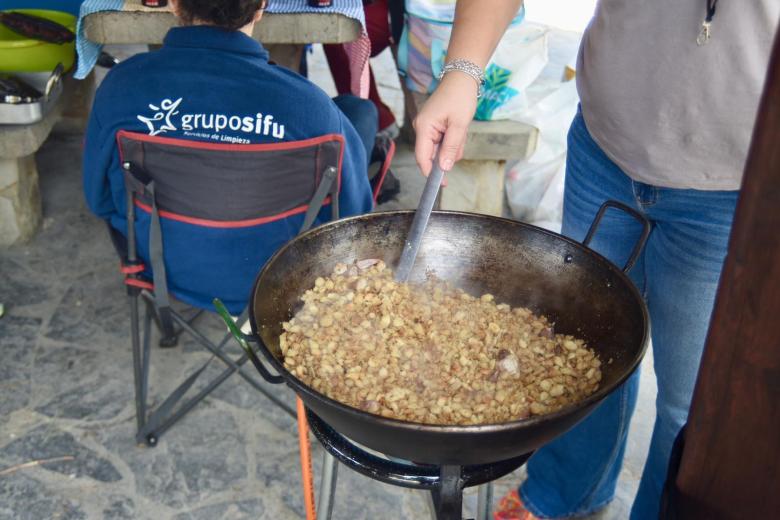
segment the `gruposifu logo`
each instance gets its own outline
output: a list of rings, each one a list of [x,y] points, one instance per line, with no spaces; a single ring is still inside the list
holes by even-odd
[[[222,132],[238,132],[244,136],[253,135],[271,136],[280,140],[284,139],[285,131],[285,124],[274,120],[274,114],[258,112],[252,115],[236,115],[217,113],[180,113],[179,107],[183,99],[181,97],[173,101],[167,98],[157,105],[151,103],[147,106],[153,111],[153,115],[147,116],[137,115],[137,119],[144,123],[147,127],[150,136],[154,136],[171,131],[182,131],[184,135],[200,137],[221,141],[242,142],[251,142],[245,137],[226,135]]]
[[[154,136],[169,131],[174,131],[178,128],[171,122],[171,117],[179,113],[177,109],[182,101],[182,97],[174,101],[165,98],[158,106],[150,103],[148,107],[155,112],[151,117],[137,116],[138,119],[147,125],[150,135]]]

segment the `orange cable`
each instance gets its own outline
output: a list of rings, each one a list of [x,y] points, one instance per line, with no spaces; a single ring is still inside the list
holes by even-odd
[[[308,426],[306,418],[304,405],[300,397],[296,397],[296,403],[298,424],[299,446],[305,507],[307,520],[316,520],[316,515],[314,497],[314,487],[312,475],[312,467],[310,447],[308,432]]]

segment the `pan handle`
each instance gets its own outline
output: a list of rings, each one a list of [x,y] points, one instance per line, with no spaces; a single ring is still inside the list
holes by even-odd
[[[643,249],[649,236],[651,229],[650,221],[642,214],[630,207],[622,203],[612,200],[608,200],[601,206],[592,223],[582,243],[585,247],[588,247],[600,224],[606,210],[610,207],[623,211],[636,219],[643,227],[642,234],[635,244],[630,256],[622,269],[624,273],[628,273],[634,265]]]
[[[258,343],[257,338],[242,333],[224,305],[218,298],[214,298],[213,304],[217,312],[227,326],[230,333],[246,353],[252,363],[260,374],[268,383],[277,384],[284,382],[284,378],[280,376],[271,374],[259,359],[253,349],[249,346],[249,342]]]

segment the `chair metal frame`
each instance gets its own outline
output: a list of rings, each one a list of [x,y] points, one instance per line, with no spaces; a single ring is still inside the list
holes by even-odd
[[[154,284],[140,278],[139,274],[144,268],[138,257],[135,226],[128,224],[127,245],[127,257],[123,259],[131,313],[131,338],[133,354],[137,424],[136,441],[151,446],[156,445],[159,436],[214,390],[232,374],[237,373],[256,389],[294,418],[296,414],[292,408],[261,386],[259,382],[241,368],[249,358],[245,353],[235,360],[229,357],[223,350],[232,336],[228,332],[219,344],[213,343],[193,327],[194,322],[204,311],[199,309],[192,318],[187,319],[171,308],[167,291],[165,267],[162,263],[162,240],[159,222],[159,216],[152,177],[141,166],[125,160],[122,165],[125,175],[127,214],[128,223],[135,223],[136,194],[144,193],[152,199],[152,222],[150,232],[150,242],[158,241],[158,251],[150,254],[153,266]],[[187,333],[213,355],[209,360],[180,384],[154,411],[149,411],[147,403],[152,319],[157,324],[162,336],[160,342],[163,347],[174,346],[182,332]],[[325,167],[322,177],[311,200],[299,233],[308,230],[314,222],[327,196],[331,194],[331,219],[339,219],[337,168],[331,165]],[[215,357],[228,367],[206,387],[185,402],[174,412],[174,408]],[[146,304],[143,339],[140,333],[139,296]]]
[[[131,337],[135,391],[136,425],[136,442],[152,447],[157,444],[160,436],[182,418],[233,374],[237,373],[254,388],[295,420],[296,411],[272,393],[242,368],[248,359],[246,352],[235,360],[223,350],[232,336],[228,333],[216,345],[192,325],[204,313],[203,309],[197,309],[189,319],[171,308],[168,297],[165,270],[162,261],[162,238],[152,177],[140,165],[125,160],[122,164],[125,177],[127,212],[127,238],[108,224],[111,239],[121,258],[130,309]],[[153,320],[161,334],[160,347],[171,347],[177,345],[179,334],[186,333],[213,356],[181,383],[153,411],[148,404],[148,390]],[[136,196],[143,193],[152,199],[152,227],[150,231],[150,242],[158,241],[158,259],[152,258],[154,284],[140,275],[146,269],[138,256],[135,225]],[[327,165],[322,168],[321,178],[310,201],[299,233],[305,232],[313,225],[327,197],[330,196],[331,220],[339,219],[338,193],[339,189],[339,171],[337,166]],[[337,477],[337,460],[326,452],[324,461],[318,506],[322,518],[330,519],[332,513]],[[225,369],[194,395],[179,403],[215,358],[227,365]],[[144,303],[143,334],[139,305]],[[238,321],[246,321],[246,309]],[[272,379],[280,376],[266,374]]]

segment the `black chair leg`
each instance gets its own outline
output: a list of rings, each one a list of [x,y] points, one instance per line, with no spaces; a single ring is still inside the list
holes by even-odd
[[[142,350],[142,383],[141,387],[145,418],[143,429],[146,429],[149,418],[146,411],[146,407],[148,392],[149,370],[151,349],[152,327],[153,316],[155,316],[154,309],[147,306],[144,318],[144,328]],[[143,442],[152,447],[156,445],[157,435],[147,435],[142,439],[137,439],[138,443]],[[142,429],[138,429],[139,436]]]
[[[144,393],[143,362],[141,351],[140,341],[138,297],[138,293],[134,292],[129,295],[129,299],[131,319],[131,336],[133,363],[134,369],[135,398],[137,429],[140,432],[143,428],[145,423],[146,415],[145,405],[146,401]]]
[[[170,307],[158,307],[157,309],[158,323],[158,327],[161,335],[158,345],[162,348],[172,348],[177,346],[178,342],[179,332],[175,330],[173,320],[171,316],[172,313]]]
[[[160,336],[158,344],[160,348],[172,348],[178,345],[178,338],[181,330],[175,330],[171,316],[171,312],[169,308],[163,309],[159,308],[154,302],[147,299],[147,305]]]
[[[145,304],[143,335],[140,330],[139,293],[130,293],[129,297],[131,316],[131,337],[134,373],[136,415],[137,429],[136,440],[139,444],[144,443],[148,446],[154,446],[158,442],[156,433],[142,434],[148,424],[147,409],[148,383],[152,322],[155,315],[154,309]]]
[[[178,344],[178,336],[174,334],[173,335],[161,337],[158,344],[160,348],[175,348]]]
[[[144,291],[139,294],[145,303],[145,311],[142,338],[139,332],[139,324],[138,294],[131,297],[131,316],[133,355],[135,378],[137,425],[136,442],[152,447],[156,445],[160,436],[183,417],[198,403],[210,394],[230,376],[236,373],[241,376],[270,400],[295,419],[295,412],[289,405],[261,385],[241,368],[248,359],[246,353],[234,361],[223,349],[233,336],[227,333],[219,344],[213,343],[191,325],[202,313],[198,312],[188,319],[171,310],[170,316],[176,338],[183,332],[188,334],[212,354],[211,358],[177,387],[166,399],[152,410],[147,409],[148,380],[153,321],[159,326],[159,314],[152,295]],[[204,387],[187,400],[183,399],[214,358],[222,361],[227,367]]]
[[[156,443],[157,437],[166,431],[187,414],[191,409],[205,398],[236,371],[229,367],[213,380],[204,388],[191,398],[185,402],[173,413],[164,418],[154,417],[154,420],[160,420],[159,424],[154,428],[154,432],[146,434],[146,441],[148,445],[150,436],[154,436],[154,442]],[[245,356],[239,361],[239,365],[243,365],[248,358]]]
[[[154,322],[161,336],[158,345],[162,348],[172,348],[178,345],[178,340],[183,330],[181,327],[175,327],[175,321],[172,311],[158,309],[153,302],[147,302],[149,306],[153,311]],[[192,325],[198,318],[204,314],[204,309],[198,309],[190,318],[186,320],[188,324]]]
[[[227,356],[221,349],[228,341],[232,340],[232,335],[228,333],[218,346],[213,345],[207,338],[180,318],[174,315],[174,319],[178,322],[180,326],[206,349],[208,350],[256,389],[293,418],[297,418],[296,412],[287,404],[263,387],[251,376],[241,369],[241,365],[249,358],[244,354],[239,361],[234,361]]]

